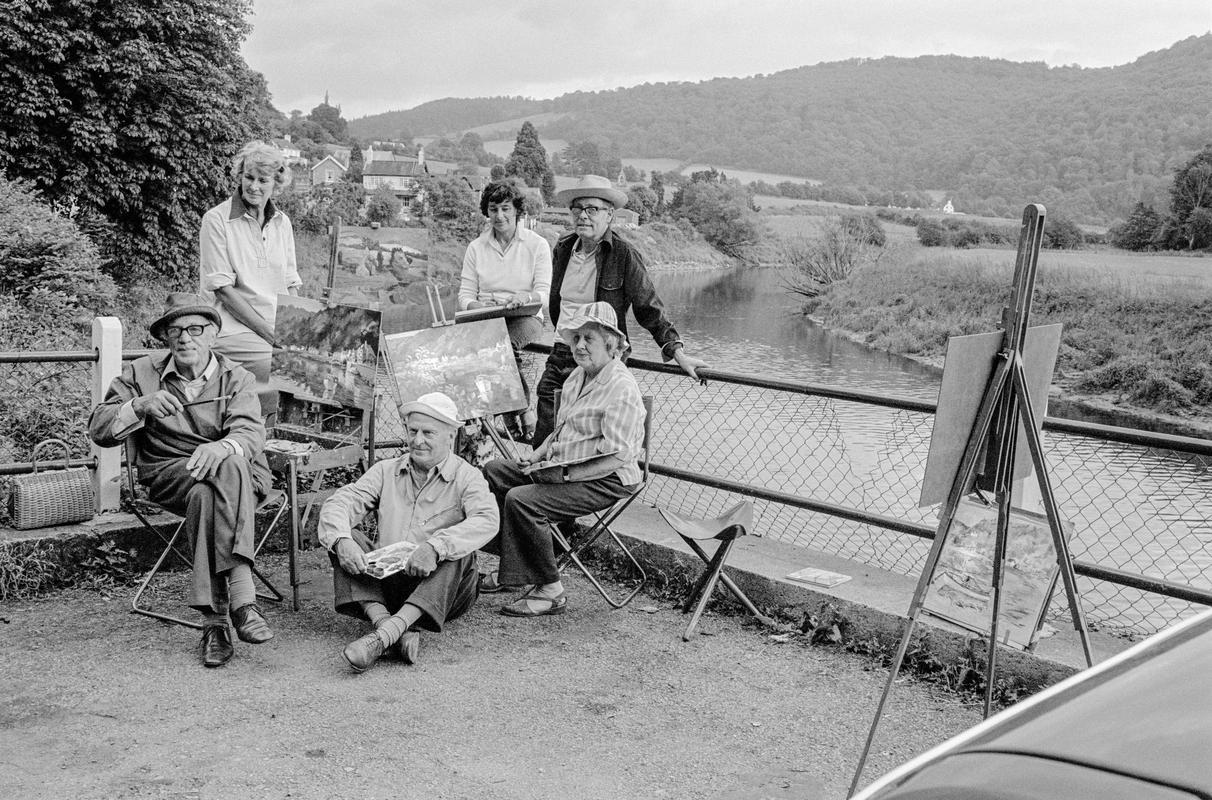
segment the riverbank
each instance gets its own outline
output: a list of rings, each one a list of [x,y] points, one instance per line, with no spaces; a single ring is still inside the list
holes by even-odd
[[[1212,289],[1201,283],[1140,282],[1135,284],[1091,270],[1052,270],[1040,274],[1032,318],[1033,325],[1062,324],[1062,342],[1055,374],[1051,414],[1206,439],[1212,434]],[[834,284],[804,305],[803,312],[814,322],[862,344],[941,369],[947,338],[998,330],[1014,267],[959,253],[927,250],[865,267]]]

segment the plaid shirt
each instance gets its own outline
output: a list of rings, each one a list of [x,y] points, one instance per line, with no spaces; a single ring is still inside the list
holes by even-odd
[[[564,463],[580,460],[596,455],[614,453],[627,463],[614,472],[625,486],[637,485],[642,477],[638,462],[643,443],[645,411],[640,390],[634,377],[623,363],[615,359],[605,365],[596,377],[587,383],[584,370],[580,367],[575,368],[563,385],[552,445],[548,457],[551,461]]]

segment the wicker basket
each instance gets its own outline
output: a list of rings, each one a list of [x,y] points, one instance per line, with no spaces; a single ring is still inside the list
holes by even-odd
[[[11,523],[14,528],[24,530],[89,520],[94,515],[94,500],[89,470],[85,467],[69,467],[70,450],[66,442],[58,439],[48,439],[37,443],[31,456],[33,473],[14,476],[10,482],[10,511]],[[58,446],[64,451],[64,468],[60,470],[45,470],[38,472],[38,453],[46,446]]]

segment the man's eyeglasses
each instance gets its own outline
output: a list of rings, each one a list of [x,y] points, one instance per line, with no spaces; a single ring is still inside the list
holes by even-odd
[[[179,338],[183,332],[189,334],[191,338],[196,338],[202,335],[211,323],[182,326],[169,326],[165,328],[164,332],[167,339],[171,340],[175,340]]]
[[[583,211],[591,218],[595,218],[601,213],[609,210],[605,207],[590,205],[572,205],[570,208],[573,218],[579,217]]]

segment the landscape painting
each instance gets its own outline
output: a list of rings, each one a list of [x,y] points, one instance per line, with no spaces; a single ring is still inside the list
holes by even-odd
[[[520,410],[526,407],[526,400],[508,338],[505,319],[498,319],[437,327],[386,335],[383,340],[400,403],[412,401],[426,393],[440,391],[453,398],[462,421]]]
[[[375,376],[378,359],[380,324],[380,312],[353,306],[325,304],[319,301],[279,294],[275,330],[278,341],[271,362],[271,386],[281,392],[303,399],[332,405],[369,409],[373,407]]]
[[[963,500],[958,507],[924,601],[923,611],[979,633],[988,634],[991,620],[993,561],[998,508],[970,500]],[[999,626],[1000,640],[1004,644],[1027,650],[1034,642],[1059,574],[1059,568],[1047,519],[1039,514],[1013,509],[1010,517]]]

